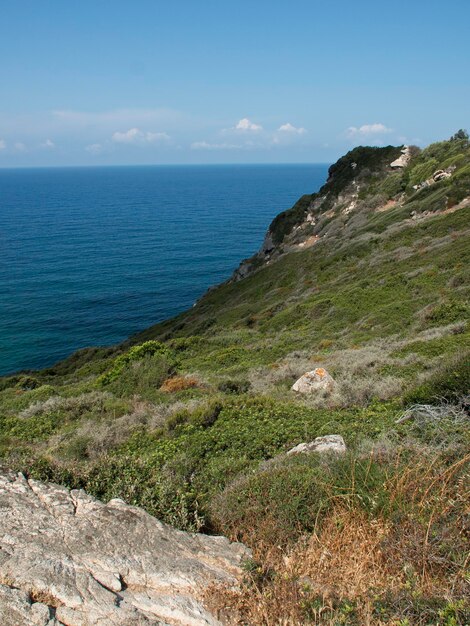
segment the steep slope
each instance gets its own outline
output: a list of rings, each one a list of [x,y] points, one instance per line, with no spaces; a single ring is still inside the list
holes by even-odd
[[[86,490],[105,501],[118,496],[183,529],[222,532],[247,541],[260,563],[249,566],[253,584],[244,595],[215,597],[214,602],[238,607],[246,623],[320,623],[320,609],[336,623],[426,623],[465,624],[467,584],[466,559],[468,488],[470,344],[469,314],[470,272],[470,145],[465,132],[421,150],[411,147],[355,148],[330,168],[328,180],[319,192],[305,197],[271,223],[261,251],[243,263],[232,279],[210,290],[191,310],[134,336],[120,346],[83,350],[48,370],[20,374],[2,380],[1,451],[5,467]],[[344,437],[348,452],[340,457],[283,456],[292,447],[332,433]],[[290,389],[305,371],[326,370],[335,382],[330,391],[303,396]],[[353,541],[337,531],[347,526]],[[332,557],[325,558],[318,541]]]

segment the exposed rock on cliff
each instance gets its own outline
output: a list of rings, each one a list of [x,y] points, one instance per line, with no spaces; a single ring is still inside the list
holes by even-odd
[[[191,534],[176,530],[160,522],[142,510],[116,499],[105,504],[80,491],[26,479],[21,475],[0,475],[0,529],[2,540],[0,555],[0,623],[4,626],[51,626],[62,623],[68,626],[117,625],[215,625],[220,622],[203,607],[201,596],[207,586],[214,583],[235,584],[241,575],[240,561],[249,554],[244,545],[231,543],[225,538]]]
[[[329,168],[328,180],[317,193],[303,195],[292,208],[277,215],[269,227],[260,250],[253,256],[243,261],[233,275],[232,280],[237,281],[244,278],[262,266],[268,264],[286,253],[311,246],[324,237],[329,237],[333,225],[351,217],[361,207],[361,193],[367,190],[371,184],[388,174],[392,174],[397,167],[404,168],[411,158],[410,148],[388,146],[383,148],[367,147],[359,147],[349,152]]]
[[[399,157],[390,164],[390,167],[395,168],[403,168],[407,166],[411,159],[411,151],[409,146],[404,146]]]

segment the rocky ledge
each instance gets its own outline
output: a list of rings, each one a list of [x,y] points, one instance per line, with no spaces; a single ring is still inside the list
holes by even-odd
[[[0,475],[0,623],[4,626],[52,626],[63,624],[68,626],[115,625],[217,625],[220,621],[207,611],[202,602],[203,591],[212,584],[236,585],[242,575],[241,561],[250,555],[246,548],[223,537],[212,537],[182,532],[165,525],[142,510],[115,499],[105,504],[79,490],[72,490],[28,479],[20,475]]]

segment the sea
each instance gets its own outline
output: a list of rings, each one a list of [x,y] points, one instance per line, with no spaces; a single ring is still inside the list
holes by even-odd
[[[320,164],[283,165],[241,165],[151,166],[9,169],[0,170],[0,374],[49,366],[82,347],[114,344],[151,325],[175,315],[191,306],[209,287],[228,279],[241,260],[253,254],[259,248],[272,217],[292,206],[302,194],[315,192],[326,181],[328,165]]]

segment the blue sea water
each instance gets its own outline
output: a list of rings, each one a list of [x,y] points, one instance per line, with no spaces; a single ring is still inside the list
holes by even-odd
[[[229,165],[223,166],[160,166],[0,170],[0,374],[50,365],[79,348],[92,345],[109,345],[187,308],[211,286],[228,278],[240,261],[256,251],[271,220],[277,213],[290,207],[302,194],[316,191],[326,178],[327,165]]]

